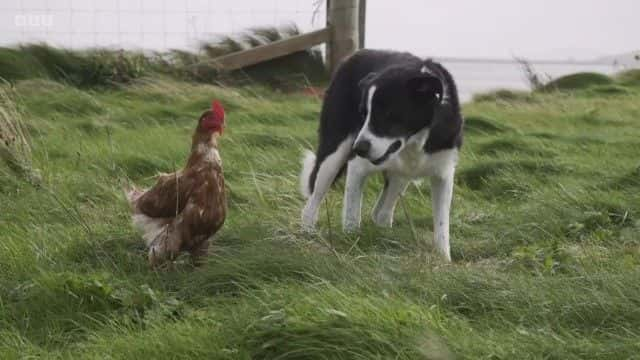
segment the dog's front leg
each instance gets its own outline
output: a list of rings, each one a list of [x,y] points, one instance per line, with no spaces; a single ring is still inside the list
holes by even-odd
[[[343,228],[344,232],[349,232],[357,230],[360,226],[363,188],[367,177],[369,175],[369,171],[365,162],[362,158],[354,158],[353,160],[349,161],[347,169],[342,218]]]
[[[353,143],[353,137],[347,137],[338,147],[335,151],[324,159],[319,164],[313,191],[308,200],[302,212],[302,221],[303,229],[307,231],[312,231],[315,227],[318,217],[318,213],[321,203],[342,167],[347,160]]]
[[[447,261],[451,261],[449,238],[449,221],[451,204],[453,192],[453,186],[454,170],[443,176],[435,175],[431,177],[432,198],[434,229],[434,247]]]
[[[373,220],[378,226],[387,227],[391,227],[393,223],[394,211],[398,199],[406,189],[408,182],[407,178],[395,175],[385,174],[385,182],[383,191],[381,193],[373,212]]]

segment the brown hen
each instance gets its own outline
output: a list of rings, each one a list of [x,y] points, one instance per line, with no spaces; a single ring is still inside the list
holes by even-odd
[[[143,236],[149,248],[148,257],[150,265],[155,267],[168,260],[173,260],[182,251],[189,252],[195,264],[200,264],[208,252],[209,240],[224,224],[226,213],[226,204],[224,180],[221,159],[218,150],[218,139],[224,127],[224,111],[219,102],[213,101],[212,109],[202,113],[193,137],[191,152],[184,169],[170,174],[161,174],[153,187],[147,190],[129,189],[126,194],[133,210],[132,220],[135,225],[143,231]]]

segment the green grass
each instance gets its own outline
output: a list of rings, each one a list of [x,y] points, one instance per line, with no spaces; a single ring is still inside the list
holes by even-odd
[[[14,92],[32,146],[32,166],[40,171],[41,181],[35,186],[7,169],[0,178],[0,352],[2,358],[165,359],[188,358],[241,359],[542,359],[637,359],[640,351],[640,281],[640,95],[633,89],[600,97],[588,92],[520,95],[499,94],[465,106],[467,132],[457,176],[451,228],[453,264],[445,264],[433,256],[429,187],[413,184],[397,209],[394,229],[377,229],[367,217],[358,234],[346,235],[340,231],[341,180],[325,202],[317,236],[300,232],[299,216],[303,201],[297,190],[300,151],[315,144],[320,102],[313,97],[281,94],[263,87],[226,88],[154,77],[111,89],[86,90],[45,79],[16,81]],[[224,228],[216,237],[208,263],[197,270],[181,259],[169,270],[151,271],[147,266],[142,238],[131,226],[121,188],[125,183],[152,184],[154,174],[181,166],[189,149],[190,136],[197,117],[213,97],[222,100],[228,111],[228,127],[220,143],[227,183],[229,214]],[[367,187],[364,212],[369,213],[382,182],[374,177]]]

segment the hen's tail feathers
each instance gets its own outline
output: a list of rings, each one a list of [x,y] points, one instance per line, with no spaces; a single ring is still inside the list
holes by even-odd
[[[148,259],[151,267],[156,267],[165,261],[169,255],[171,249],[175,248],[175,233],[172,228],[172,222],[168,219],[158,219],[150,218],[142,214],[134,214],[132,217],[132,221],[137,228],[142,231],[142,236],[148,248]]]
[[[140,230],[147,246],[151,246],[151,245],[157,238],[165,236],[166,238],[167,231],[167,227],[170,221],[169,219],[157,218],[151,218],[143,214],[139,213],[134,213],[131,218],[133,223],[136,228]]]
[[[182,243],[180,233],[176,228],[176,224],[182,223],[182,219],[179,217],[172,220],[164,220],[164,227],[161,222],[158,223],[156,229],[145,235],[145,239],[147,242],[149,248],[148,253],[148,260],[151,267],[154,268],[169,260],[170,261],[174,260],[181,248]]]
[[[149,244],[148,257],[148,261],[151,268],[155,268],[162,264],[165,260],[166,254],[166,237],[159,237]]]
[[[316,160],[316,156],[313,152],[309,150],[305,150],[302,161],[302,169],[300,175],[300,191],[302,195],[306,198],[311,197],[312,190],[310,187],[310,180],[311,174],[315,165]]]
[[[144,190],[138,189],[137,187],[133,186],[128,186],[123,189],[125,196],[132,207],[133,208],[135,209],[135,204],[140,197],[144,194]]]

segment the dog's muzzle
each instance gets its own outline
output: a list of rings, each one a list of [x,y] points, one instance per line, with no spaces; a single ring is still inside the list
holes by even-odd
[[[355,144],[353,148],[353,152],[359,157],[368,158],[369,152],[371,148],[371,144],[370,141],[366,140],[360,140]]]

